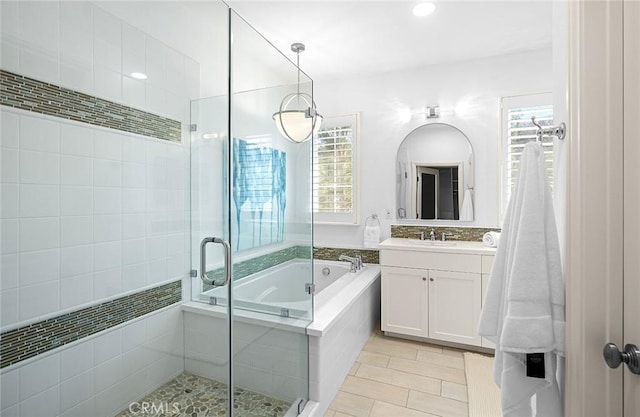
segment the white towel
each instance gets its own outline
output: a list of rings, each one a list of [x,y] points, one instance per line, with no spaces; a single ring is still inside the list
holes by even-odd
[[[536,394],[536,415],[547,417],[562,416],[562,403],[556,378],[557,355],[564,355],[564,288],[558,239],[550,191],[547,181],[544,156],[540,143],[526,143],[521,159],[521,166],[517,184],[508,205],[504,220],[501,237],[490,277],[479,324],[479,334],[496,343],[496,355],[494,363],[494,379],[501,389],[503,416],[532,417],[531,397]],[[526,353],[545,353],[545,379],[526,377]]]
[[[366,248],[373,248],[377,247],[380,241],[381,234],[380,225],[374,226],[366,226],[364,231],[364,235],[363,246]]]
[[[459,220],[464,221],[472,221],[474,218],[474,212],[471,192],[468,188],[464,194],[462,207],[460,211]]]
[[[486,232],[483,236],[483,243],[485,246],[492,247],[498,247],[500,239],[500,232],[499,232],[489,231],[491,232]]]

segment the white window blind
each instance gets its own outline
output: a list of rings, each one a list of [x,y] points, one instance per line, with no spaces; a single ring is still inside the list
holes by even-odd
[[[357,125],[357,115],[326,117],[322,127],[314,139],[313,154],[313,206],[317,221],[354,223],[356,207],[356,178],[355,173]]]
[[[553,126],[553,108],[550,94],[536,94],[534,95],[503,98],[503,138],[504,177],[504,206],[506,206],[519,174],[520,160],[525,144],[536,139],[537,127],[532,124],[531,117],[535,116],[537,123],[544,127]],[[554,142],[552,137],[543,137],[542,141],[549,183],[553,189],[553,170]]]

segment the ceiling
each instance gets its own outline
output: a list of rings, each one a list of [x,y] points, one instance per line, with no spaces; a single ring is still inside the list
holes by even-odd
[[[437,8],[432,15],[420,18],[413,16],[412,9],[417,2],[404,0],[366,1],[296,0],[285,1],[227,0],[228,4],[287,56],[295,62],[295,54],[289,49],[292,42],[303,42],[307,50],[301,54],[301,68],[315,80],[329,80],[372,76],[383,73],[421,68],[429,65],[447,63],[550,47],[552,30],[551,1],[483,1],[479,0],[469,1],[445,0],[435,1]]]

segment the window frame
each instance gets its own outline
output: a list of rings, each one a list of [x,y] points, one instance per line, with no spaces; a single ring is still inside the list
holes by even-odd
[[[552,92],[541,92],[509,96],[504,96],[500,98],[500,134],[499,147],[500,163],[499,190],[500,196],[499,200],[500,224],[503,220],[508,202],[508,169],[509,171],[507,156],[508,158],[508,113],[510,109],[522,107],[529,107],[550,106],[553,108],[554,101]]]
[[[352,174],[352,207],[350,213],[329,213],[317,211],[314,203],[315,181],[312,174],[312,207],[314,224],[335,225],[359,225],[360,168],[359,152],[360,134],[360,113],[346,113],[340,114],[325,116],[318,133],[313,135],[312,154],[311,162],[312,168],[312,172],[315,171],[315,163],[313,157],[316,146],[316,140],[319,133],[326,129],[348,125],[352,126],[352,144],[351,142],[352,162],[351,172]]]

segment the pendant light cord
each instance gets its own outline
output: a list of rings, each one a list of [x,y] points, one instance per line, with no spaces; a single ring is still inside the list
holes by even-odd
[[[300,51],[298,50],[296,51],[297,61],[297,103],[299,109],[300,91],[300,68],[299,63]]]

